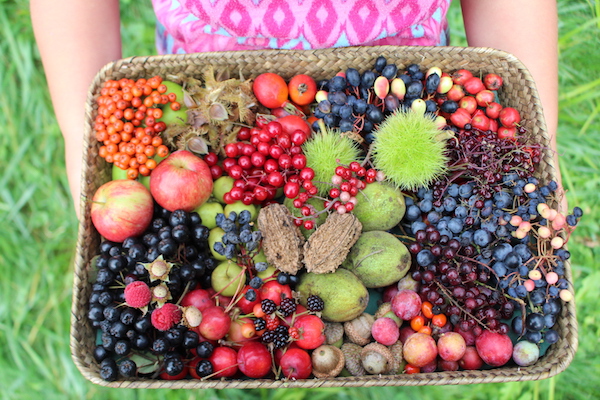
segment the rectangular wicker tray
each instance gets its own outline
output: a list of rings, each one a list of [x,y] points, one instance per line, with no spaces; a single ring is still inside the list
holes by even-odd
[[[372,68],[377,57],[382,55],[402,69],[412,63],[419,63],[423,70],[436,65],[444,71],[454,71],[464,67],[475,73],[495,72],[505,80],[500,97],[503,105],[514,107],[520,111],[526,128],[546,148],[550,145],[536,88],[532,78],[521,62],[512,55],[489,48],[431,47],[405,47],[383,46],[302,51],[280,50],[252,51],[142,57],[120,60],[107,65],[98,72],[88,94],[83,157],[81,216],[74,269],[74,284],[71,323],[70,343],[73,360],[85,378],[99,385],[127,388],[265,388],[358,386],[362,387],[375,386],[436,385],[519,381],[545,379],[564,371],[573,359],[577,346],[577,325],[574,302],[565,303],[556,327],[560,338],[535,365],[528,367],[505,367],[487,370],[425,373],[406,375],[343,377],[292,381],[272,380],[192,380],[170,381],[144,379],[120,380],[108,382],[100,378],[98,365],[92,356],[96,335],[87,317],[88,301],[91,290],[90,277],[91,273],[90,262],[100,242],[100,237],[91,222],[89,200],[100,185],[109,180],[111,168],[97,155],[99,144],[91,133],[97,109],[95,101],[105,80],[127,78],[135,79],[160,75],[181,73],[196,76],[209,64],[218,69],[227,68],[231,71],[240,71],[244,77],[254,77],[263,72],[276,72],[288,79],[296,74],[305,73],[317,79],[327,79],[351,66],[362,72]],[[537,174],[543,183],[555,178],[556,174],[550,151],[546,149]],[[572,283],[571,267],[566,263],[566,279]]]

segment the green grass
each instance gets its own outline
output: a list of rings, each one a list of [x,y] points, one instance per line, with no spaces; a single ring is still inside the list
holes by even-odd
[[[600,397],[600,355],[597,350],[600,344],[599,253],[600,173],[597,161],[600,157],[600,52],[600,3],[589,0],[559,0],[560,24],[560,105],[559,150],[561,154],[561,170],[570,206],[579,205],[586,214],[570,243],[579,325],[579,349],[573,362],[566,371],[551,379],[533,382],[437,387],[330,389],[243,390],[204,391],[109,389],[92,384],[83,378],[70,358],[69,336],[73,257],[77,233],[77,224],[67,188],[61,136],[54,117],[29,19],[28,2],[24,0],[0,1],[0,274],[0,397],[8,399],[186,399],[198,397],[209,399],[359,399],[450,398],[473,399],[592,399]],[[122,1],[124,46],[124,56],[152,54],[154,50],[153,16],[148,1]],[[453,3],[450,16],[454,45],[464,45],[464,37],[458,5]]]

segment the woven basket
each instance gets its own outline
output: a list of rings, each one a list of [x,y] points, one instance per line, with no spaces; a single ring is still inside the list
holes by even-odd
[[[344,377],[290,381],[262,379],[162,381],[141,378],[108,382],[100,378],[98,365],[93,358],[96,334],[87,317],[88,301],[91,290],[90,277],[91,273],[90,262],[98,247],[101,239],[91,222],[89,200],[99,186],[110,179],[110,169],[106,162],[97,155],[99,145],[91,131],[97,108],[95,101],[105,80],[127,78],[135,79],[157,75],[174,74],[198,75],[208,65],[212,65],[218,70],[227,68],[232,72],[240,71],[245,78],[254,77],[263,72],[276,72],[288,79],[296,74],[305,73],[317,79],[328,79],[340,71],[350,67],[363,71],[372,68],[377,57],[382,55],[402,69],[412,63],[418,63],[424,69],[434,66],[440,67],[443,71],[452,71],[464,68],[471,70],[474,74],[494,72],[503,77],[504,84],[500,97],[503,105],[514,107],[520,111],[526,128],[545,148],[549,148],[549,140],[535,84],[527,69],[512,55],[489,48],[431,47],[403,47],[383,46],[378,47],[344,48],[305,51],[271,50],[142,57],[120,60],[109,64],[99,71],[88,93],[83,158],[81,217],[75,262],[70,344],[73,360],[85,378],[99,385],[126,388],[265,388],[358,386],[362,387],[379,386],[470,384],[478,383],[519,381],[545,379],[564,371],[573,359],[577,346],[577,326],[574,302],[566,303],[555,328],[561,337],[534,366],[526,367],[507,367],[484,370],[355,377]],[[537,174],[543,183],[555,178],[556,174],[550,151],[545,149]],[[567,262],[565,278],[572,283],[571,269]]]

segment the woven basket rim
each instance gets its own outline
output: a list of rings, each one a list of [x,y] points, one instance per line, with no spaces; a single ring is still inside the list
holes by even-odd
[[[93,229],[89,215],[88,186],[93,187],[93,181],[97,178],[92,170],[98,160],[90,151],[93,145],[92,130],[95,97],[101,84],[107,79],[142,71],[153,71],[159,68],[184,70],[215,62],[233,66],[241,66],[247,60],[254,65],[264,60],[265,70],[269,69],[267,60],[292,59],[299,62],[305,59],[320,62],[321,58],[338,60],[343,64],[348,64],[355,58],[368,57],[370,53],[382,54],[392,53],[399,59],[403,55],[414,60],[450,56],[455,57],[459,64],[463,58],[465,67],[473,65],[472,57],[484,59],[488,62],[500,62],[516,70],[520,79],[530,92],[534,117],[530,122],[543,143],[549,142],[544,118],[534,81],[524,64],[512,54],[488,47],[464,47],[375,46],[309,50],[250,50],[170,55],[136,56],[108,63],[99,70],[90,86],[86,103],[86,123],[84,128],[83,169],[81,183],[81,210],[74,270],[71,315],[70,343],[72,359],[84,377],[93,383],[104,386],[123,388],[184,388],[188,389],[209,388],[219,389],[230,388],[278,388],[299,387],[306,388],[346,386],[350,387],[466,384],[535,380],[549,378],[565,370],[573,359],[578,345],[577,334],[577,324],[574,302],[566,303],[563,311],[566,336],[551,349],[560,358],[551,361],[544,357],[531,367],[504,367],[488,370],[424,373],[412,375],[367,376],[359,377],[340,377],[328,379],[283,380],[258,379],[165,381],[148,379],[122,380],[108,382],[101,379],[90,354],[86,353],[85,343],[93,342],[92,338],[82,336],[87,315],[84,294],[86,287],[90,285],[87,264],[90,258],[86,251],[86,244]],[[558,173],[550,156],[543,159],[551,177]],[[565,278],[572,283],[572,272],[567,261]]]

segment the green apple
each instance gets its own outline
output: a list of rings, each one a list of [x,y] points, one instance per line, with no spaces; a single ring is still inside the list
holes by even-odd
[[[220,213],[224,213],[224,209],[222,204],[218,202],[207,202],[203,204],[195,210],[199,215],[202,221],[203,225],[210,229],[216,228],[216,216]]]
[[[223,196],[232,189],[234,184],[235,180],[229,176],[222,176],[214,181],[212,194],[221,204],[226,204],[224,200],[223,201]]]
[[[255,221],[258,215],[258,211],[256,206],[252,204],[246,205],[240,201],[233,202],[235,203],[225,205],[224,209],[224,213],[227,218],[231,212],[235,212],[238,216],[242,211],[247,210],[251,213],[251,221]]]
[[[117,166],[113,164],[112,167],[111,174],[112,180],[115,180],[128,179],[127,174],[127,170],[124,170]]]
[[[231,297],[235,295],[237,291],[244,287],[246,280],[246,276],[241,266],[232,261],[228,260],[219,264],[213,271],[211,275],[211,286],[216,292],[220,292],[223,296]]]
[[[223,261],[228,259],[225,256],[218,253],[214,250],[214,244],[217,242],[222,242],[222,238],[225,233],[223,229],[219,227],[214,227],[216,228],[211,229],[209,233],[208,239],[208,243],[211,253],[216,260]]]

